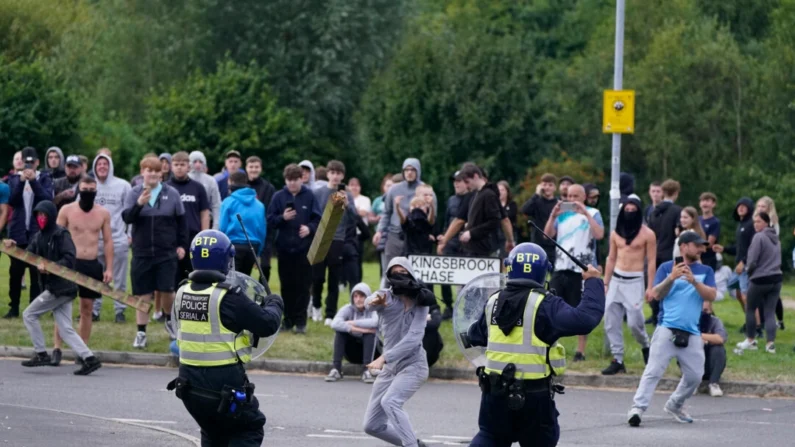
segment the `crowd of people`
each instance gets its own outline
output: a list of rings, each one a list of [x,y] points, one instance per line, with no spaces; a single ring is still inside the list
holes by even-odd
[[[775,353],[775,331],[783,329],[780,229],[774,202],[770,197],[740,199],[735,207],[736,241],[731,247],[720,244],[722,222],[713,214],[718,198],[711,192],[701,193],[698,208],[677,206],[680,184],[673,180],[650,184],[648,206],[634,192],[634,179],[628,173],[621,176],[621,211],[613,234],[607,234],[599,208],[600,190],[593,184],[580,184],[570,176],[543,175],[534,195],[520,206],[514,201],[510,185],[504,181],[493,182],[482,168],[467,162],[449,177],[455,193],[441,204],[432,186],[422,181],[421,161],[407,157],[397,173],[384,174],[378,196],[372,199],[363,194],[361,182],[337,159],[317,168],[308,160],[285,166],[279,181],[262,177],[263,161],[257,156],[244,157],[236,150],[227,151],[222,172],[210,175],[205,155],[199,151],[144,155],[139,164],[139,173],[128,182],[115,174],[111,149],[100,149],[92,161],[81,155],[65,156],[57,146],[47,149],[40,167],[39,152],[29,146],[14,155],[13,168],[0,184],[0,230],[7,229],[6,239],[21,248],[42,247],[39,234],[60,226],[69,232],[75,258],[63,264],[125,292],[129,269],[132,294],[154,302],[153,320],[170,322],[175,290],[192,270],[188,252],[192,240],[201,230],[216,229],[227,235],[235,248],[235,270],[251,275],[258,260],[263,268],[262,281],[271,279],[271,259],[278,259],[278,275],[285,304],[282,329],[305,335],[310,319],[335,329],[333,367],[326,380],[342,379],[342,359],[367,366],[383,348],[375,335],[378,316],[363,307],[370,288],[361,281],[365,244],[371,242],[379,257],[382,272],[397,257],[425,254],[452,256],[505,257],[517,242],[516,218],[527,218],[547,235],[531,229],[530,240],[543,248],[554,267],[550,280],[551,289],[574,307],[582,296],[581,268],[557,249],[553,239],[583,263],[595,265],[604,273],[607,297],[605,331],[613,359],[602,374],[625,373],[622,324],[625,320],[648,363],[660,364],[645,325],[664,326],[673,318],[697,318],[698,322],[678,325],[702,338],[710,394],[721,395],[718,383],[726,362],[726,333],[708,301],[695,316],[677,311],[674,300],[655,299],[654,289],[672,272],[686,276],[678,266],[697,254],[699,266],[688,266],[689,275],[706,266],[711,273],[701,274],[717,287],[717,300],[730,291],[746,313],[745,336],[735,350],[758,349],[758,340],[764,339],[766,352]],[[9,319],[19,317],[22,288],[28,288],[31,300],[60,286],[34,266],[12,258],[9,273]],[[327,201],[345,184],[345,211],[324,261],[310,266],[306,256]],[[440,321],[452,318],[453,287],[441,286],[442,304],[430,309],[423,342],[432,366],[443,347],[438,331]],[[102,297],[82,286],[74,291],[80,298],[79,337],[85,345],[89,342],[92,322],[100,320]],[[137,311],[133,348],[146,348],[149,314]],[[38,361],[59,364],[63,334],[72,347],[75,339],[60,317],[52,358]],[[587,336],[579,336],[574,362],[585,360]],[[113,322],[124,323],[126,306],[114,300]],[[25,321],[29,325],[46,309],[27,309]],[[735,269],[721,264],[723,254],[734,255]],[[339,294],[347,285],[346,305],[338,310]],[[600,253],[599,240],[609,238],[609,253]],[[652,308],[652,316],[644,322],[644,300]],[[686,242],[698,246],[697,253],[681,247]],[[373,382],[366,367],[361,380]]]

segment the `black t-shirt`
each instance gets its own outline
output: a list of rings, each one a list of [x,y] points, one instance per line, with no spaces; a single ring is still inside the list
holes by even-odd
[[[201,217],[200,212],[204,210],[209,210],[210,208],[206,190],[202,184],[189,178],[185,181],[180,181],[172,177],[167,183],[178,191],[185,211],[184,217],[186,224],[189,237],[192,240],[194,236],[201,231]]]

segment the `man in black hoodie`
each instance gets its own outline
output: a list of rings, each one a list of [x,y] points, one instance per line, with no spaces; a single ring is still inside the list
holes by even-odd
[[[526,202],[522,205],[521,212],[540,228],[543,228],[558,201],[555,196],[557,179],[552,173],[545,173],[541,178],[541,183],[537,185],[535,194]],[[556,247],[553,241],[541,234],[533,228],[531,232],[531,241],[544,249],[548,259],[553,266],[555,262]]]
[[[663,201],[656,206],[650,215],[648,226],[654,231],[657,241],[656,264],[658,266],[673,259],[673,249],[675,241],[677,237],[675,231],[680,222],[681,208],[675,204],[680,191],[680,183],[674,180],[669,179],[662,183]],[[659,300],[654,300],[649,303],[652,310],[652,316],[646,322],[646,324],[657,324],[659,312]]]
[[[251,156],[246,159],[246,164],[245,168],[248,178],[248,185],[255,190],[257,199],[265,206],[266,214],[272,198],[276,191],[274,186],[271,183],[260,176],[262,172],[262,160],[256,156]],[[273,231],[266,231],[266,243],[260,255],[260,262],[265,278],[263,281],[269,281],[271,272],[271,261],[273,246]]]
[[[742,197],[737,203],[733,214],[734,220],[738,222],[736,232],[735,245],[724,247],[717,244],[713,245],[713,251],[716,253],[726,253],[735,256],[735,260],[736,264],[735,271],[729,281],[730,286],[740,287],[736,290],[737,299],[744,311],[746,306],[746,301],[745,297],[749,287],[749,281],[746,263],[748,251],[755,232],[752,218],[754,207],[754,203],[752,199],[747,197]]]
[[[495,184],[487,182],[480,168],[473,165],[463,168],[461,172],[468,187],[475,192],[469,207],[466,225],[459,238],[466,253],[475,256],[493,256],[499,250],[497,232],[500,228],[502,214],[498,188]]]
[[[76,284],[63,278],[45,272],[43,265],[38,265],[43,292],[33,300],[23,313],[24,322],[33,342],[35,353],[31,360],[23,361],[22,365],[27,367],[50,366],[52,360],[46,349],[44,337],[39,321],[41,315],[52,312],[61,335],[83,361],[81,367],[73,373],[77,375],[87,375],[101,367],[101,363],[88,348],[72,326],[72,302],[77,296],[78,288]],[[27,248],[28,251],[69,269],[75,269],[76,250],[69,231],[63,227],[56,225],[57,209],[51,201],[45,200],[36,205],[33,212],[40,231],[33,236]],[[14,240],[8,239],[3,242],[8,247],[15,245]]]
[[[78,184],[84,172],[82,163],[77,155],[71,155],[66,158],[66,175],[54,181],[53,186],[55,196],[53,202],[59,210],[65,205],[73,202],[76,200]]]

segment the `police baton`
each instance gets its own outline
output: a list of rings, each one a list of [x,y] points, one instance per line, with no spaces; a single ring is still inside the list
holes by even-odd
[[[268,295],[271,295],[272,293],[264,274],[259,261],[259,256],[257,256],[252,243],[248,235],[243,222],[242,218],[240,214],[236,214],[237,219],[239,222],[243,231],[249,246],[254,256],[256,265],[258,269],[260,276],[260,281],[263,285]]]
[[[540,228],[531,220],[527,220],[531,225],[544,236],[555,244],[557,248],[558,248],[574,262],[577,266],[581,268],[583,272],[588,271],[588,267],[576,258],[570,253],[556,242],[557,241],[550,237]]]

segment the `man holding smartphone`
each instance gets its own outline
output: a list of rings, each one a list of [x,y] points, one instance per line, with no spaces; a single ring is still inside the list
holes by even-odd
[[[692,423],[693,419],[683,410],[684,401],[691,397],[701,382],[704,371],[705,355],[699,326],[704,301],[714,301],[717,295],[714,272],[710,267],[700,263],[701,250],[709,243],[693,232],[685,232],[679,236],[679,247],[682,256],[664,263],[657,269],[653,291],[653,298],[660,303],[660,320],[651,342],[650,356],[634,398],[634,403],[628,414],[628,424],[639,427],[643,413],[647,410],[656,387],[671,359],[675,357],[679,362],[682,373],[680,383],[663,408],[680,423]]]
[[[268,225],[275,233],[273,246],[277,253],[278,265],[278,273],[281,285],[281,292],[285,304],[283,330],[290,330],[294,328],[296,333],[302,334],[306,333],[307,314],[306,310],[309,303],[310,287],[306,280],[311,276],[311,267],[307,258],[307,254],[321,217],[320,209],[311,190],[302,183],[303,169],[296,164],[290,164],[282,171],[286,186],[274,194],[269,207],[266,208]]]
[[[583,186],[577,184],[573,184],[567,188],[566,201],[559,202],[555,205],[543,231],[550,237],[555,237],[559,245],[565,249],[585,265],[596,265],[595,255],[592,246],[593,240],[601,240],[604,236],[604,224],[600,213],[597,209],[585,206],[586,195]],[[568,256],[558,249],[550,285],[563,300],[572,307],[577,307],[581,301],[583,284],[582,271]],[[578,340],[578,347],[574,357],[575,362],[585,360],[584,352],[586,347],[587,335],[579,335]]]

